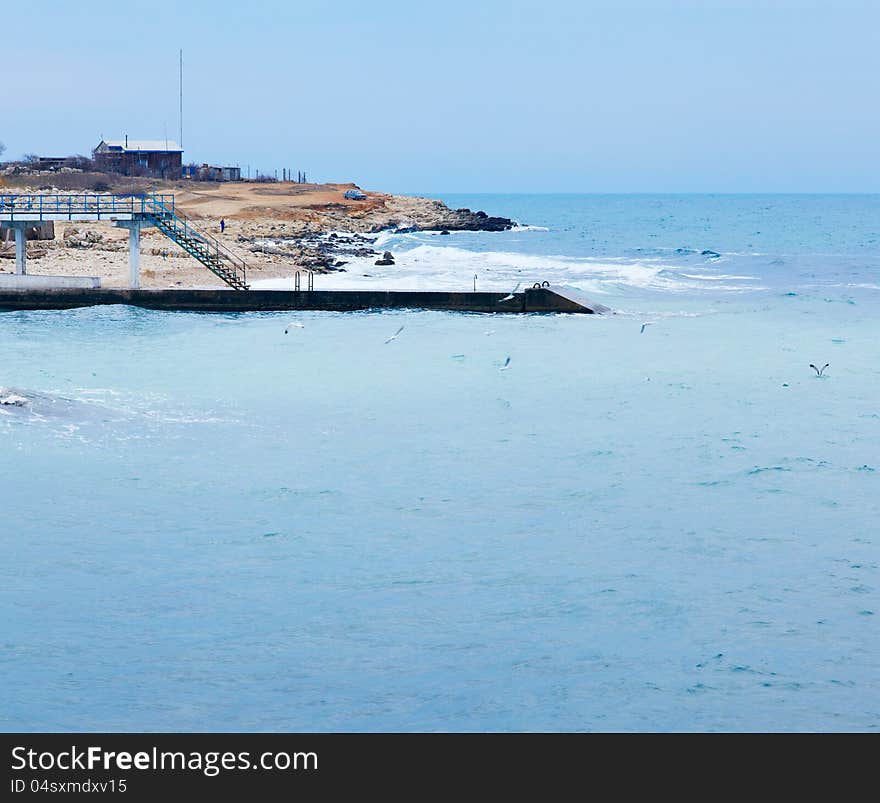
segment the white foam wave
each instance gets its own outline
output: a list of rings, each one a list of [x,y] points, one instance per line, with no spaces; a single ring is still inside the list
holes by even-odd
[[[655,320],[683,318],[695,318],[718,314],[717,310],[710,310],[698,312],[682,310],[633,310],[621,308],[615,308],[614,312],[616,316],[623,318],[636,318],[642,322],[649,317]]]
[[[635,289],[674,293],[708,289],[730,291],[754,290],[753,278],[713,274],[709,285],[705,275],[686,275],[658,258],[643,259],[576,257],[561,255],[538,255],[505,251],[475,251],[455,246],[424,244],[423,240],[415,247],[394,251],[395,265],[383,267],[374,265],[375,257],[349,259],[345,271],[316,277],[316,287],[323,289],[472,290],[476,279],[476,290],[507,291],[518,282],[527,285],[545,280],[553,284],[570,284],[588,292],[603,294],[624,292]],[[294,289],[291,278],[255,281],[252,286],[263,289]],[[376,241],[373,247],[380,251],[389,240]],[[410,236],[389,234],[389,239]]]
[[[398,242],[415,241],[419,238],[413,233],[399,233],[392,231],[383,231],[378,233],[372,247],[378,250],[382,250],[387,245],[393,241]]]
[[[757,280],[757,277],[745,275],[713,274],[715,275],[701,274],[695,274],[681,273],[680,275],[687,278],[697,279],[707,281],[730,280]]]

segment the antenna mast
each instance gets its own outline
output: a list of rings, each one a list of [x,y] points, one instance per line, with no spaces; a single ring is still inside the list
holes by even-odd
[[[180,91],[179,102],[179,147],[183,150],[183,64],[182,49],[179,50],[179,87]]]

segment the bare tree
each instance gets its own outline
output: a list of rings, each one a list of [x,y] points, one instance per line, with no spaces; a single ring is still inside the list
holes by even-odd
[[[30,165],[35,164],[39,161],[39,155],[32,153],[23,154],[23,162]]]
[[[1,141],[0,142],[0,157],[5,152],[6,148],[5,144]]]

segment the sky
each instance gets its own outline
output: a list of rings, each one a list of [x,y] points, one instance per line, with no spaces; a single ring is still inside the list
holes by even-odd
[[[4,3],[2,51],[4,102],[0,107],[0,140],[8,146],[4,156],[89,154],[102,138],[179,139],[178,52],[184,50],[183,160],[240,165],[245,171],[304,170],[310,180],[354,182],[366,189],[400,192],[880,192],[880,2],[687,2],[446,0],[443,4],[338,0],[327,2],[268,0],[139,4],[46,0],[40,3]]]

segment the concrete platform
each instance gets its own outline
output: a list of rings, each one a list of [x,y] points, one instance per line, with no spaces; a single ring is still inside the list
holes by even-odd
[[[22,274],[12,274],[0,273],[0,290],[25,290],[23,291],[62,289],[85,290],[92,290],[100,288],[101,280],[97,277],[80,277]]]
[[[34,287],[14,288],[0,284],[0,310],[64,309],[97,305],[123,304],[158,310],[181,311],[226,312],[305,310],[352,311],[375,309],[422,309],[490,313],[565,313],[596,314],[608,310],[603,305],[590,302],[585,298],[575,299],[548,287],[530,288],[505,301],[508,294],[487,292],[322,290],[304,291],[256,290],[243,291],[227,290],[79,288],[38,288]]]

